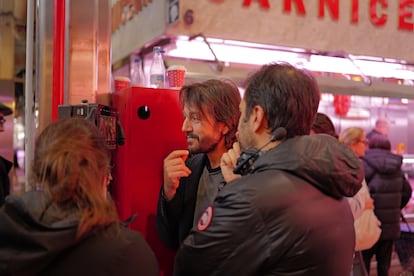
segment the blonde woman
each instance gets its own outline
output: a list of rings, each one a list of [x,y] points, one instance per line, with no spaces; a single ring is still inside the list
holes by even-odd
[[[367,148],[367,142],[365,133],[363,129],[359,127],[349,127],[349,128],[344,129],[339,138],[339,140],[349,146],[355,153],[358,157],[361,157],[365,155],[365,152]]]
[[[339,140],[350,147],[355,153],[360,158],[364,156],[367,148],[367,142],[365,133],[363,129],[359,127],[350,127],[345,129],[344,129],[339,138]],[[369,191],[366,182],[364,178],[363,184],[361,190],[364,190],[365,198],[365,209],[374,209],[373,201],[369,194]],[[356,218],[358,217],[360,216],[356,216]]]
[[[345,129],[344,129],[339,138],[339,140],[350,147],[355,153],[360,158],[364,156],[367,148],[367,144],[366,135],[363,129],[359,127],[350,127]],[[358,251],[355,252],[354,261],[353,273],[350,275],[357,276],[362,275],[367,276],[369,273],[369,268],[365,266],[363,260],[361,252],[362,249],[368,249],[366,248],[362,248],[358,243],[365,242],[356,240],[356,247]],[[369,193],[369,190],[366,182],[364,178],[363,184],[359,193],[361,197],[365,198],[364,205],[364,210],[369,209],[374,210],[374,203]],[[360,232],[360,229],[356,226],[355,230]],[[380,229],[378,228],[377,233],[379,238]],[[361,216],[362,212],[355,218],[357,219]],[[380,223],[377,221],[378,227]]]
[[[8,196],[0,212],[0,234],[1,238],[0,257],[0,275],[147,275],[152,276],[159,275],[159,268],[154,254],[144,239],[139,233],[123,227],[118,218],[114,203],[108,195],[107,186],[112,178],[110,170],[110,156],[103,138],[95,125],[80,118],[61,119],[47,126],[36,140],[33,166],[31,172],[31,178],[34,189],[21,196]]]
[[[339,138],[339,140],[350,147],[355,153],[360,158],[364,156],[367,148],[367,142],[365,133],[363,129],[359,127],[350,127],[345,129],[344,129]],[[363,184],[361,190],[364,190],[365,204],[365,209],[374,209],[374,204],[372,198],[370,197],[368,187],[366,182],[364,178]],[[354,218],[359,217],[360,213],[359,215]]]

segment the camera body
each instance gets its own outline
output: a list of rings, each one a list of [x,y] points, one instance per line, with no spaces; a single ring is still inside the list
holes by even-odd
[[[117,110],[113,107],[97,104],[82,103],[77,105],[58,105],[58,118],[60,119],[74,117],[80,117],[89,120],[95,124],[98,128],[104,137],[107,145],[108,149],[112,150],[116,149],[117,143],[117,121],[118,117]]]

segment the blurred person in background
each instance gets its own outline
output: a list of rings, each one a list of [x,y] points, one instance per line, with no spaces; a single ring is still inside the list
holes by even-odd
[[[382,135],[386,137],[388,136],[388,134],[390,127],[391,124],[388,118],[384,117],[380,117],[376,120],[374,129],[367,133],[366,138],[368,141],[375,135]]]
[[[340,138],[337,133],[332,122],[328,116],[322,113],[318,113],[317,118],[313,126],[314,133],[325,133],[337,138],[340,141],[350,147],[359,158],[365,154],[366,145],[365,140],[365,133],[362,128],[356,127],[351,127],[346,129],[342,132]],[[355,219],[359,218],[364,209],[373,209],[374,207],[372,198],[370,196],[366,181],[363,179],[361,188],[356,195],[348,199]]]
[[[315,121],[312,126],[310,133],[310,135],[318,134],[320,133],[327,134],[337,139],[339,138],[334,125],[331,119],[326,114],[318,112],[316,116]]]
[[[188,234],[203,212],[214,200],[218,191],[224,186],[225,182],[221,172],[220,163],[221,156],[230,148],[236,139],[237,124],[240,115],[239,106],[241,98],[237,86],[229,80],[212,80],[196,83],[182,87],[179,94],[179,99],[183,112],[184,118],[182,129],[187,138],[188,149],[174,150],[164,160],[164,178],[158,201],[158,206],[156,220],[156,225],[159,236],[165,245],[176,250]]]
[[[139,275],[159,276],[158,264],[152,251],[140,233],[127,229],[118,219],[116,208],[107,191],[107,186],[112,178],[110,168],[110,156],[104,139],[95,125],[89,121],[79,118],[70,118],[56,121],[46,127],[36,139],[34,157],[31,170],[31,185],[33,189],[21,196],[9,195],[0,211],[0,271],[0,275]]]
[[[355,222],[361,216],[363,211],[367,209],[374,209],[373,201],[369,193],[366,181],[363,178],[361,189],[352,197],[348,197],[348,201],[352,211]],[[321,113],[317,113],[316,118],[311,130],[311,135],[320,133],[327,134],[336,138],[339,139],[339,135],[337,133],[334,125],[330,118],[325,114]],[[352,271],[351,275],[356,276],[367,276],[368,274],[365,268],[360,250],[354,253],[354,259]],[[362,134],[359,128],[357,133],[361,133],[360,135],[356,135],[358,142]],[[347,139],[348,143],[352,139]],[[347,131],[344,132],[350,135]],[[354,228],[356,225],[354,222]],[[344,138],[340,139],[343,140]]]
[[[353,219],[348,203],[342,196],[352,196],[360,189],[363,176],[362,163],[349,148],[327,135],[308,136],[318,108],[320,96],[316,81],[309,73],[286,63],[272,63],[264,66],[248,78],[246,91],[239,107],[241,114],[238,126],[238,141],[221,159],[221,169],[227,184],[219,191],[214,203],[208,206],[179,249],[175,261],[174,275],[326,275],[349,276],[352,264],[354,242]]]
[[[1,156],[0,157],[0,208],[4,203],[5,197],[10,194],[10,182],[11,184],[10,177],[10,172],[13,167],[13,162],[10,161]],[[5,105],[1,103],[0,104],[0,132],[4,132],[5,130],[4,125],[6,121],[5,116],[11,115],[13,113],[11,109]]]
[[[341,133],[339,140],[350,147],[358,157],[360,157],[364,156],[368,145],[368,141],[366,139],[366,135],[363,129],[359,127],[351,127],[344,129]]]
[[[365,179],[362,182],[362,186],[358,193],[353,196],[348,198],[349,203],[353,214],[355,220],[361,215],[363,210],[368,209],[373,209],[373,201],[369,194],[368,188]],[[323,133],[339,139],[339,136],[336,132],[334,125],[329,117],[325,114],[321,113],[317,113],[316,118],[311,130],[311,135]],[[353,149],[355,148],[355,143],[351,143],[349,144],[345,143]],[[357,131],[362,135],[363,131],[361,128]],[[361,154],[362,154],[363,150],[356,150]],[[355,140],[359,141],[360,137]],[[346,139],[349,143],[350,139]],[[342,136],[341,140],[345,139]],[[345,135],[346,131],[342,134]],[[356,156],[361,157],[361,155]]]
[[[362,158],[365,170],[365,176],[369,189],[371,195],[374,200],[375,213],[381,222],[381,226],[382,232],[379,240],[371,249],[365,250],[362,253],[367,271],[369,271],[372,257],[375,255],[377,263],[377,276],[387,276],[390,268],[393,246],[394,241],[400,238],[400,221],[401,209],[405,207],[411,197],[412,190],[410,185],[401,169],[402,161],[402,156],[391,153],[391,146],[390,142],[385,135],[376,135],[371,137],[369,144],[369,148],[366,153]]]

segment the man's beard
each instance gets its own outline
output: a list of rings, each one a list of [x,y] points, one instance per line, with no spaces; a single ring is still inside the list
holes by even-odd
[[[252,140],[250,136],[246,134],[249,132],[248,131],[248,127],[247,123],[243,121],[240,125],[238,131],[238,140],[240,147],[241,151],[244,151],[252,147]]]
[[[204,153],[206,154],[211,152],[215,150],[223,137],[222,133],[217,140],[209,144],[207,148],[203,148],[200,142],[201,142],[200,137],[197,135],[189,133],[185,136],[187,137],[195,139],[198,141],[198,147],[195,149],[193,149],[189,147],[188,149],[191,154]]]

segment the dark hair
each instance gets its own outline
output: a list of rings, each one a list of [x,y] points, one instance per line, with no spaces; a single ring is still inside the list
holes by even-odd
[[[287,131],[287,138],[293,137],[299,135],[308,135],[315,118],[318,109],[320,97],[319,89],[315,80],[310,73],[304,70],[298,69],[287,63],[273,63],[264,66],[247,79],[244,97],[246,104],[246,120],[250,116],[254,106],[258,105],[263,108],[268,123],[268,127],[272,133],[279,127],[284,127]]]
[[[47,126],[36,139],[34,157],[31,173],[31,184],[44,190],[49,196],[51,200],[63,210],[78,209],[80,216],[77,237],[80,238],[92,232],[105,227],[110,224],[119,224],[116,208],[112,200],[105,197],[104,191],[105,179],[110,173],[110,156],[104,139],[96,126],[89,121],[79,118],[68,118],[59,120]]]
[[[388,138],[384,135],[377,134],[377,135],[372,136],[369,140],[369,149],[382,149],[390,151],[391,149],[391,144]]]
[[[316,116],[314,124],[312,126],[312,130],[316,133],[322,133],[327,134],[334,137],[338,139],[339,136],[336,132],[335,127],[333,123],[329,117],[325,114],[321,113],[317,113]]]
[[[203,113],[203,106],[205,111],[214,118],[216,122],[222,122],[229,128],[229,132],[225,135],[225,145],[227,149],[231,148],[236,139],[237,127],[240,115],[239,106],[241,99],[239,91],[236,85],[229,80],[220,80],[212,79],[200,83],[196,83],[189,85],[183,86],[180,91],[179,98],[181,106],[192,105],[197,108]]]

